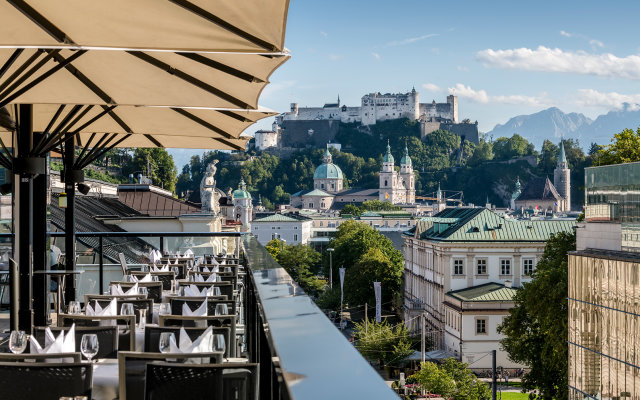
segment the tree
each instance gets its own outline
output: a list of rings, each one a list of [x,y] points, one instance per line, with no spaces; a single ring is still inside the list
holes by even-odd
[[[493,144],[493,150],[496,160],[507,160],[524,156],[536,154],[534,145],[518,134],[514,134],[511,138],[500,137]]]
[[[366,224],[352,220],[348,220],[340,225],[333,240],[328,245],[334,249],[333,258],[333,265],[346,267],[345,282],[345,300],[353,304],[362,304],[373,299],[373,281],[383,281],[383,299],[389,300],[395,298],[401,290],[401,279],[403,267],[403,254],[394,248],[391,241],[372,227]],[[361,287],[352,287],[352,281],[364,285]],[[336,284],[338,274],[334,274],[334,279]]]
[[[422,363],[420,371],[412,376],[422,387],[432,393],[439,394],[444,398],[450,398],[456,400],[483,400],[491,398],[491,392],[488,385],[481,381],[468,369],[468,364],[460,362],[452,358],[447,358],[441,366],[431,362]]]
[[[322,290],[325,285],[325,281],[317,277],[318,267],[321,257],[320,253],[312,249],[310,246],[301,244],[293,245],[287,245],[276,239],[274,239],[267,244],[266,248],[278,263],[288,272],[292,279],[296,281],[304,291],[311,295],[315,295]]]
[[[640,126],[635,132],[631,129],[625,129],[621,132],[614,135],[612,139],[612,143],[608,145],[597,153],[598,165],[607,165],[640,161]]]
[[[476,166],[486,161],[492,160],[494,156],[493,153],[493,144],[484,140],[480,140],[479,144],[477,145],[467,163],[470,166]]]
[[[350,215],[359,216],[361,213],[361,209],[357,206],[353,204],[348,204],[341,210],[340,215],[346,215],[346,214]]]
[[[542,145],[540,156],[539,166],[544,174],[551,174],[555,168],[557,162],[559,151],[559,147],[549,140],[545,139]]]
[[[408,356],[413,353],[412,346],[416,341],[402,322],[394,327],[385,320],[379,323],[373,319],[368,321],[368,325],[365,330],[365,321],[355,323],[355,342],[358,349],[363,356],[368,359],[377,361],[384,365],[398,363]]]
[[[540,393],[539,397],[546,399],[567,399],[567,369],[568,349],[566,339],[568,337],[567,324],[568,307],[566,298],[568,289],[567,252],[575,250],[576,238],[575,233],[562,232],[551,236],[546,245],[542,258],[538,263],[529,283],[524,283],[522,288],[517,291],[514,300],[515,305],[498,330],[506,336],[500,343],[509,354],[511,360],[528,365],[531,369],[522,378],[522,388],[526,390],[538,389]]]
[[[130,163],[123,167],[122,172],[125,177],[131,174],[141,173],[152,179],[153,184],[161,187],[172,192],[176,190],[177,174],[177,170],[172,156],[163,148],[136,148],[133,155],[133,158]]]

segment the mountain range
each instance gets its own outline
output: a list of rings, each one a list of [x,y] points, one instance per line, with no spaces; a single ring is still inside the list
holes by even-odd
[[[559,141],[561,137],[577,139],[586,151],[591,143],[594,142],[602,145],[609,144],[612,136],[626,128],[636,130],[640,125],[640,108],[625,103],[620,110],[615,110],[599,116],[594,121],[580,113],[565,113],[556,107],[552,107],[533,114],[516,116],[510,119],[504,124],[499,124],[486,134],[495,139],[501,137],[509,137],[516,133],[524,137],[535,145],[538,150],[545,138],[555,142]]]

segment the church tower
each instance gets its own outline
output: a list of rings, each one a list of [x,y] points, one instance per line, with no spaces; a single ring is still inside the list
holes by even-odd
[[[404,186],[404,191],[402,199],[402,202],[406,204],[415,204],[415,177],[413,173],[412,161],[409,155],[408,150],[406,143],[405,144],[404,154],[401,160],[400,179]]]
[[[397,183],[397,174],[394,168],[394,158],[391,153],[391,149],[388,141],[386,152],[383,158],[383,165],[381,173],[380,171],[379,200],[382,201],[392,202],[392,204],[396,204],[397,201],[395,192]]]
[[[561,140],[560,147],[560,151],[557,164],[554,173],[554,185],[557,190],[559,195],[564,199],[563,204],[559,205],[558,210],[566,212],[571,210],[570,185],[570,171],[568,167],[563,143]]]
[[[250,224],[253,214],[252,196],[246,189],[246,184],[242,178],[239,185],[239,187],[232,194],[232,200],[234,208],[234,219],[242,223],[243,227],[242,231],[250,231]]]

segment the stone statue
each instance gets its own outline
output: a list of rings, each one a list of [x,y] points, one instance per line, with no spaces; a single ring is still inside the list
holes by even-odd
[[[201,212],[204,213],[218,215],[220,211],[219,203],[220,195],[216,190],[216,185],[215,174],[217,170],[216,165],[219,161],[217,159],[208,165],[204,176],[202,179],[200,186],[201,206]]]

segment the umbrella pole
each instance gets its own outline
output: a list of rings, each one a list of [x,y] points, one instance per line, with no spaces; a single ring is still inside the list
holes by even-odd
[[[64,185],[67,196],[67,207],[65,210],[65,269],[72,272],[75,268],[76,241],[75,228],[75,177],[74,170],[75,148],[75,137],[71,136],[64,144],[65,148],[63,159],[64,167]],[[75,300],[75,280],[73,275],[69,275],[65,281],[65,287],[64,298],[65,302]]]

